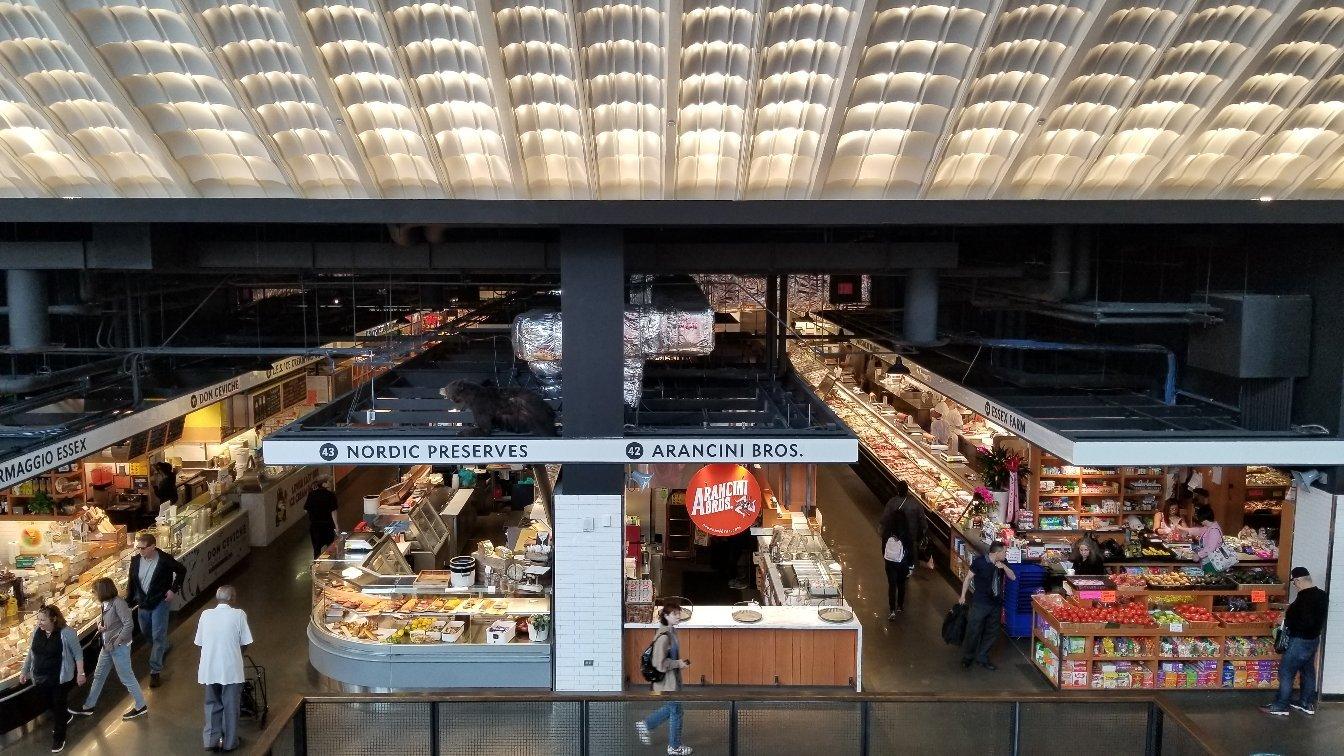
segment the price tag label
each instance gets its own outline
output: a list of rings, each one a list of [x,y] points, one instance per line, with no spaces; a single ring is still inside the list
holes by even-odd
[[[1174,623],[1169,626],[1170,632],[1177,633],[1182,633],[1184,629],[1183,624],[1178,623]]]
[[[1116,596],[1116,592],[1112,590],[1109,590],[1100,592],[1100,601],[1107,603],[1115,603],[1117,599]]]
[[[1102,596],[1102,592],[1094,590],[1084,590],[1079,592],[1079,598],[1083,600],[1101,600]]]
[[[1018,547],[1013,547],[1006,550],[1006,562],[1016,564],[1022,562],[1022,550]]]
[[[1267,603],[1267,596],[1265,590],[1253,590],[1251,593],[1251,599],[1252,603]]]

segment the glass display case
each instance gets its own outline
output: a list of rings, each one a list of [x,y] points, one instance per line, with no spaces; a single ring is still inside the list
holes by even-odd
[[[453,588],[450,570],[410,571],[395,541],[382,537],[368,549],[368,541],[354,535],[329,548],[330,558],[317,559],[313,565],[313,602],[311,620],[314,628],[327,635],[356,643],[397,645],[422,644],[495,645],[541,643],[550,639],[550,598],[527,591],[525,571],[517,584],[490,584],[477,580],[467,587]]]
[[[126,591],[130,558],[134,553],[124,546],[124,534],[121,541],[123,546],[115,553],[101,559],[87,569],[71,577],[63,571],[58,558],[38,560],[31,569],[19,570],[26,586],[30,585],[42,592],[26,595],[24,609],[11,616],[7,612],[0,626],[0,672],[0,691],[18,685],[18,676],[36,626],[36,609],[44,603],[50,603],[60,608],[70,626],[82,636],[93,631],[99,616],[99,603],[92,591],[92,583],[100,577],[111,577],[122,596]],[[10,594],[7,589],[2,599],[7,599]]]
[[[173,554],[182,554],[194,548],[207,538],[227,517],[239,509],[239,495],[235,489],[217,495],[206,493],[189,502],[173,516],[156,525],[154,530],[159,548]]]

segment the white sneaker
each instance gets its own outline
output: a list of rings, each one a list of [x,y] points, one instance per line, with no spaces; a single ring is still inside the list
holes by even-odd
[[[648,726],[644,721],[639,721],[635,723],[636,733],[641,743],[645,745],[651,745],[650,732]]]
[[[693,749],[689,746],[684,745],[674,748],[670,746],[667,750],[668,756],[689,756],[693,753]]]

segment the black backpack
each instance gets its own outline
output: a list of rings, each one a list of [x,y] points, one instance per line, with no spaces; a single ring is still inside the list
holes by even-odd
[[[666,673],[656,668],[653,662],[653,651],[659,635],[656,633],[654,639],[642,653],[640,659],[640,672],[646,682],[653,683],[661,682],[666,678]]]

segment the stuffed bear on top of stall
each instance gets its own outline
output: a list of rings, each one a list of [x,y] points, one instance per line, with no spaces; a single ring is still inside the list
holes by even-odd
[[[480,384],[462,380],[454,380],[439,393],[454,403],[463,406],[471,412],[474,425],[464,428],[459,435],[465,436],[490,435],[496,431],[539,436],[558,436],[555,413],[537,393],[521,388],[501,388],[490,383]]]

